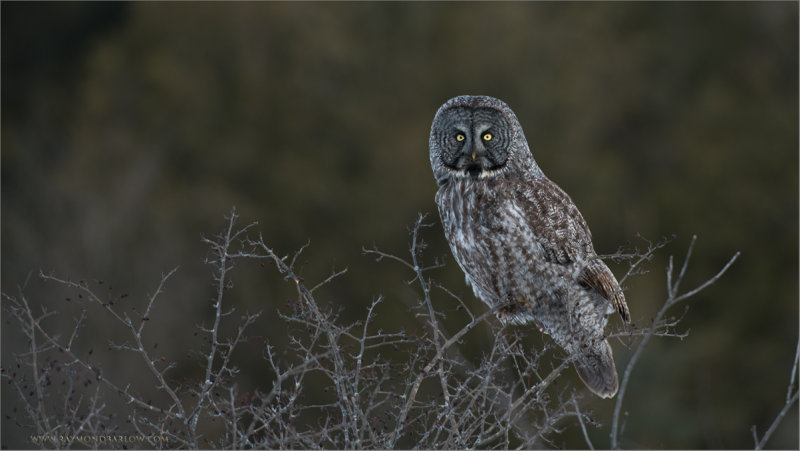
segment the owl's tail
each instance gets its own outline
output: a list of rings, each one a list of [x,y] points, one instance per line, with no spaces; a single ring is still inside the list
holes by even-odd
[[[602,398],[611,398],[618,392],[618,378],[611,348],[606,339],[598,342],[577,359],[574,364],[580,378],[591,391]]]

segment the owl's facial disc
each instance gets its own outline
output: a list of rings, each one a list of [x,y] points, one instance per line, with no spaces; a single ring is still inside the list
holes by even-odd
[[[508,147],[510,127],[508,123],[496,110],[483,108],[469,111],[455,108],[450,118],[454,120],[447,125],[441,144],[443,150],[441,154],[442,162],[451,174],[457,177],[484,178],[496,175],[504,168],[508,157]]]

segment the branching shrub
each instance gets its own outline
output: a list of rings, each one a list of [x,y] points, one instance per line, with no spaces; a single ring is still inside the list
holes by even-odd
[[[119,299],[96,292],[87,283],[42,273],[40,277],[79,292],[84,308],[68,334],[56,334],[44,321],[57,313],[45,307],[35,311],[22,289],[17,295],[2,293],[4,306],[28,341],[28,348],[12,355],[16,362],[3,366],[2,375],[25,408],[14,413],[18,426],[27,430],[31,446],[115,448],[383,448],[421,448],[434,449],[546,447],[567,427],[580,426],[589,447],[593,447],[587,427],[603,427],[593,420],[582,399],[584,390],[568,383],[556,384],[571,361],[549,345],[533,347],[524,344],[522,329],[501,326],[491,310],[473,312],[461,299],[429,276],[431,270],[442,266],[441,261],[424,262],[422,234],[427,226],[421,215],[410,230],[410,253],[407,259],[372,248],[363,250],[367,256],[403,267],[419,296],[413,310],[422,327],[421,334],[375,327],[376,310],[386,300],[380,295],[369,304],[362,320],[346,324],[335,311],[317,300],[318,290],[346,272],[338,271],[313,286],[298,275],[297,262],[305,247],[290,256],[279,256],[254,230],[255,223],[239,228],[234,209],[223,232],[205,240],[210,250],[206,262],[214,268],[215,295],[211,325],[197,327],[207,338],[202,354],[203,378],[179,381],[171,375],[176,363],[157,358],[144,344],[151,312],[175,270],[166,273],[136,318],[118,307]],[[259,323],[261,313],[233,316],[233,308],[226,304],[226,294],[232,287],[230,275],[237,265],[253,260],[271,264],[294,288],[295,297],[279,316],[289,330],[285,349],[266,341],[262,354],[266,389],[240,394],[240,370],[233,361],[234,351],[250,339],[251,326]],[[610,447],[618,447],[622,431],[620,413],[634,365],[653,336],[683,337],[678,327],[683,316],[669,313],[677,306],[718,280],[738,257],[736,253],[716,275],[692,290],[680,291],[695,244],[694,238],[677,275],[671,257],[667,271],[667,297],[661,309],[647,328],[610,331],[610,335],[635,343],[635,352],[623,372],[610,429]],[[86,332],[84,324],[88,315],[104,315],[127,331],[128,341],[112,344],[114,351],[138,357],[152,380],[112,380],[104,376],[103,368],[74,348],[75,337]],[[629,263],[621,284],[644,271],[645,266],[670,240],[663,240],[604,257]],[[486,350],[476,359],[465,350],[464,337],[479,325],[492,331]],[[442,304],[454,304],[470,318],[454,333],[446,333]],[[161,396],[151,399],[142,395],[153,382]],[[798,400],[790,385],[787,405]]]

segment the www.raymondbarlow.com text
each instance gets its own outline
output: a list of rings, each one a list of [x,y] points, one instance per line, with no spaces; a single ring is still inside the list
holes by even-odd
[[[80,442],[88,445],[95,444],[111,444],[115,443],[124,444],[137,444],[159,442],[167,442],[167,436],[147,436],[134,434],[126,435],[93,435],[85,434],[83,435],[33,435],[29,436],[29,440],[34,444],[51,443],[69,443]]]

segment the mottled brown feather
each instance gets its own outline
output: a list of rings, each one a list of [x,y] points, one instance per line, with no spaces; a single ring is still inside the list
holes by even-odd
[[[598,292],[612,304],[626,322],[630,322],[630,314],[623,292],[616,279],[606,265],[596,254],[591,243],[591,233],[584,219],[570,197],[557,185],[545,177],[532,182],[528,191],[517,191],[517,198],[528,205],[530,226],[537,230],[547,259],[555,263],[568,264],[578,261],[587,261],[587,266],[581,274],[581,282]]]
[[[625,322],[630,322],[630,313],[623,293],[617,281],[603,262],[598,259],[599,264],[592,264],[583,270],[580,280],[590,287],[598,291],[605,298],[610,300],[615,309],[617,310]]]

